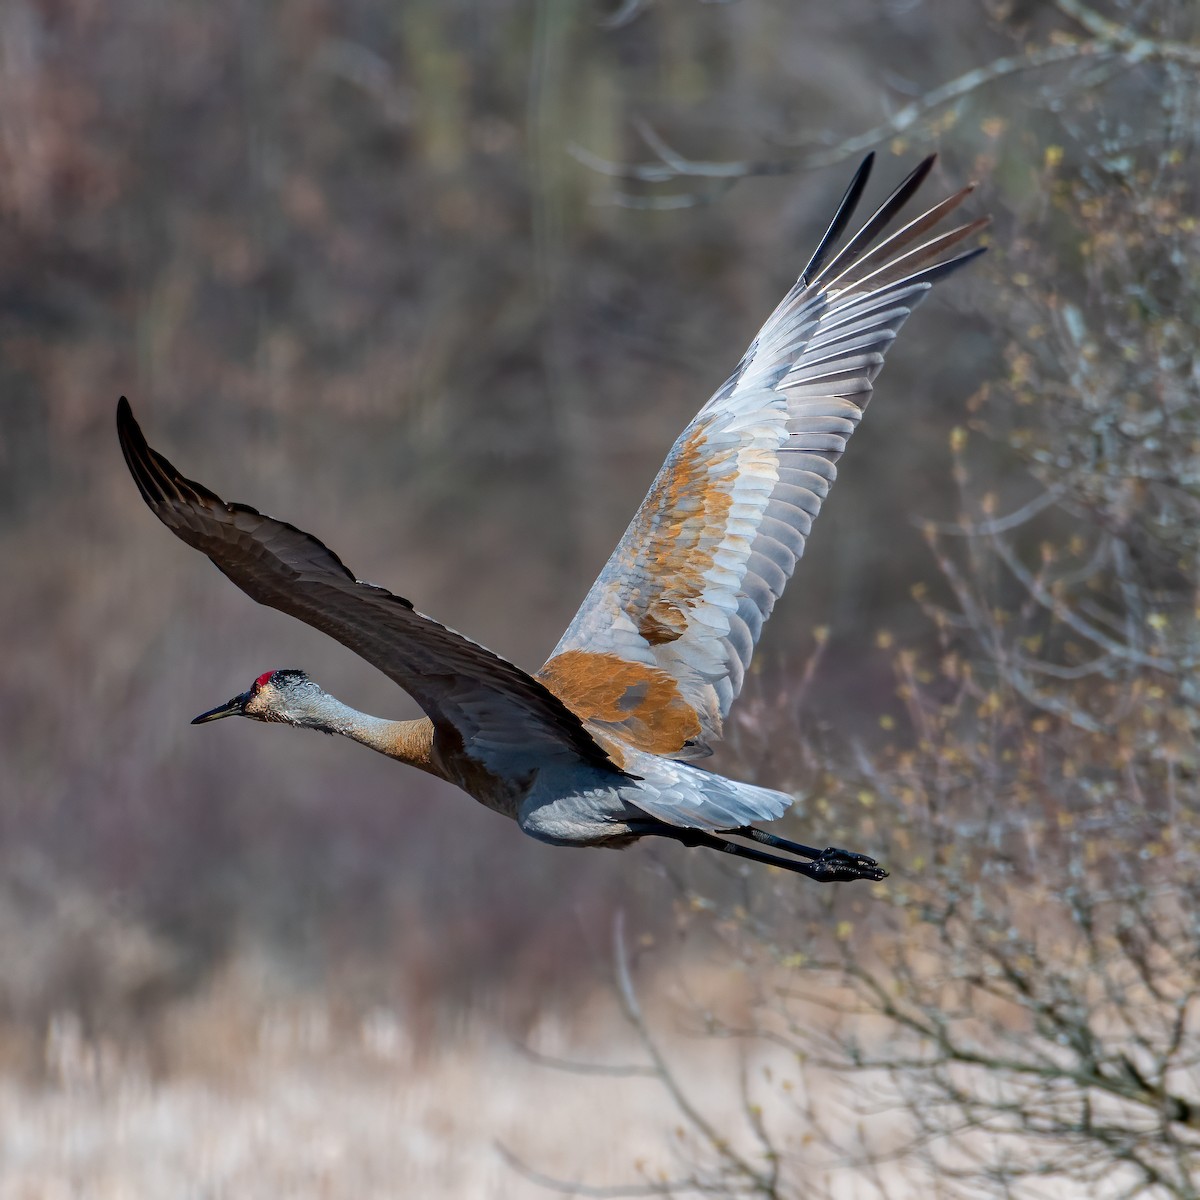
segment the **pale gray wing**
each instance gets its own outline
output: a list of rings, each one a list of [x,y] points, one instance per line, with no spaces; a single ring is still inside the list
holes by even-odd
[[[981,219],[936,234],[935,228],[973,189],[968,186],[885,238],[883,232],[928,174],[935,158],[924,160],[840,251],[832,255],[865,184],[873,160],[870,155],[859,168],[824,238],[804,272],[762,328],[733,374],[686,428],[672,449],[644,501],[539,677],[601,736],[617,737],[643,750],[684,759],[706,753],[740,688],[761,630],[791,575],[837,471],[835,467],[869,400],[886,351],[914,307],[938,280],[982,253],[982,247],[950,257],[948,251],[988,223]]]
[[[149,447],[124,397],[116,412],[119,437],[127,463],[143,498],[156,516],[184,542],[199,550],[252,599],[293,616],[338,640],[408,691],[436,725],[455,729],[466,752],[490,770],[533,770],[549,761],[565,759],[614,770],[618,769],[570,710],[546,687],[508,661],[414,610],[412,604],[380,587],[358,581],[331,550],[307,533],[242,505],[226,503],[207,488],[183,477],[166,458]]]

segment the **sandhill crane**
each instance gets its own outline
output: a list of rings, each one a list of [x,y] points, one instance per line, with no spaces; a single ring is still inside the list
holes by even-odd
[[[780,818],[794,798],[782,792],[722,777],[692,765],[719,738],[762,628],[790,576],[836,473],[835,466],[865,409],[885,353],[911,311],[936,282],[983,252],[983,247],[947,254],[988,222],[984,217],[935,235],[932,230],[972,192],[968,185],[885,238],[885,230],[928,175],[935,157],[926,158],[836,253],[872,168],[869,155],[857,171],[814,255],[727,380],[680,435],[637,513],[548,661],[534,676],[415,610],[409,601],[355,577],[317,538],[191,482],[148,445],[124,396],[117,407],[117,428],[125,458],[146,504],[181,540],[203,552],[250,597],[324,631],[378,668],[414,698],[427,716],[395,723],[354,711],[297,670],[266,671],[244,693],[194,719],[197,724],[235,715],[336,733],[456,784],[485,806],[516,820],[526,834],[551,845],[621,847],[651,834],[786,868],[819,881],[882,879],[887,873],[868,855],[795,844],[751,824]],[[768,854],[731,836],[783,853]]]

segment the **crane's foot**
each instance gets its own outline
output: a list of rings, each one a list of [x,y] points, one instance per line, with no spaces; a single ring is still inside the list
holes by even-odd
[[[862,879],[879,882],[890,874],[879,865],[877,861],[869,856],[832,847],[828,847],[809,863],[807,873],[809,877],[821,882],[835,882]]]

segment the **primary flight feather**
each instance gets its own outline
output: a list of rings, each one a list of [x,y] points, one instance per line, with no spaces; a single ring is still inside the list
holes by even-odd
[[[984,251],[954,249],[988,223],[985,218],[934,232],[973,189],[965,187],[889,235],[885,232],[928,174],[935,158],[926,158],[842,247],[837,249],[870,174],[872,155],[856,173],[814,255],[727,380],[680,435],[645,499],[552,655],[535,677],[424,615],[385,589],[361,582],[317,538],[188,480],[147,443],[124,397],[118,405],[117,427],[125,459],[147,505],[178,537],[205,554],[249,596],[324,631],[383,671],[417,701],[426,717],[396,723],[362,714],[333,698],[300,671],[267,671],[246,692],[195,719],[197,724],[233,714],[336,732],[455,783],[488,807],[516,819],[527,834],[551,844],[621,846],[646,835],[663,836],[778,865],[822,881],[883,878],[886,873],[868,856],[792,843],[751,824],[783,815],[792,797],[698,769],[688,761],[709,753],[741,685],[763,625],[790,577],[836,474],[836,465],[866,406],[886,352],[908,315],[936,282]],[[728,838],[729,834],[788,854],[771,854]]]

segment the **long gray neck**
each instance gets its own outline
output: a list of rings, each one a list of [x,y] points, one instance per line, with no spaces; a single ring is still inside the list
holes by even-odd
[[[301,703],[288,704],[278,715],[296,725],[350,738],[380,753],[441,776],[441,772],[432,760],[433,726],[427,717],[411,721],[389,721],[360,712],[329,694],[310,681]]]
[[[286,713],[288,719],[299,726],[348,737],[369,745],[374,740],[381,738],[392,723],[385,720],[359,711],[321,689],[312,683],[302,708],[289,706]]]

